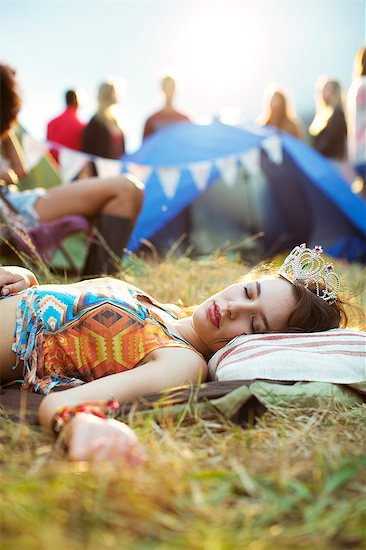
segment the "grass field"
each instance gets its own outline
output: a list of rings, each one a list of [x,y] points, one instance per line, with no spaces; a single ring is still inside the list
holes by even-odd
[[[193,423],[174,423],[168,420],[159,426],[151,416],[132,422],[147,450],[148,464],[135,470],[121,465],[101,465],[97,467],[65,461],[54,448],[52,439],[38,428],[20,427],[4,418],[0,418],[0,478],[1,488],[0,511],[1,546],[2,550],[45,549],[95,550],[112,549],[169,549],[226,550],[243,548],[248,550],[341,549],[366,548],[366,408],[365,404],[353,407],[333,406],[321,409],[275,408],[266,413],[253,428],[245,430],[219,419],[207,421],[199,418]],[[184,258],[149,264],[137,260],[131,261],[123,276],[165,302],[179,302],[183,305],[194,304],[246,273],[247,268],[234,259],[228,260],[218,257],[199,262]],[[355,293],[360,304],[365,307],[364,279],[365,271],[360,266],[337,264],[337,270],[342,272],[347,291]],[[40,273],[42,282],[53,279],[46,273]]]

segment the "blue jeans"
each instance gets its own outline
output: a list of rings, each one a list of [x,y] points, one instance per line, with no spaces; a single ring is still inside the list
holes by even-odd
[[[37,225],[39,222],[39,217],[34,208],[35,203],[38,199],[46,194],[46,189],[42,188],[36,188],[31,190],[19,191],[14,191],[8,190],[6,196],[9,201],[19,213],[23,216],[24,220],[28,225],[33,226]]]

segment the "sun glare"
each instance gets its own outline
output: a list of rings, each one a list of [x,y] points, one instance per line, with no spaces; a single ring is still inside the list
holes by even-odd
[[[229,4],[225,6],[211,6],[191,19],[185,27],[184,39],[179,42],[177,60],[181,65],[188,81],[200,93],[214,95],[221,98],[224,93],[231,88],[256,77],[263,70],[264,56],[266,46],[265,31],[260,25],[260,21],[255,14],[249,19],[238,5]]]

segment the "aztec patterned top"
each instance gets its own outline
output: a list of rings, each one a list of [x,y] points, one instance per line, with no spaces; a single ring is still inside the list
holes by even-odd
[[[17,318],[14,342],[12,348],[17,357],[17,366],[21,360],[24,364],[24,382],[27,387],[31,387],[37,392],[47,393],[56,386],[64,385],[70,387],[108,375],[125,371],[133,368],[148,354],[158,348],[167,347],[183,347],[195,350],[187,341],[171,332],[156,312],[138,301],[138,297],[144,298],[170,315],[174,319],[178,318],[148,295],[129,284],[112,278],[101,278],[68,285],[49,285],[33,287],[25,290],[17,306]]]

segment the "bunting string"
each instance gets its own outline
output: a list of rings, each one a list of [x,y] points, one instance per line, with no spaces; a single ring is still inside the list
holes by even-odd
[[[262,140],[260,147],[244,151],[240,154],[228,155],[213,160],[201,161],[185,164],[170,166],[159,166],[140,164],[126,160],[115,160],[103,158],[83,152],[73,150],[51,141],[39,142],[27,134],[23,134],[22,144],[27,165],[29,169],[34,168],[51,149],[56,149],[59,153],[60,174],[64,183],[72,181],[89,162],[94,162],[99,177],[110,177],[125,173],[131,173],[140,179],[143,183],[148,184],[151,177],[155,175],[167,199],[172,199],[176,194],[181,176],[183,170],[188,171],[194,184],[199,192],[205,192],[214,169],[218,170],[220,176],[227,186],[233,186],[238,176],[239,171],[244,171],[250,177],[256,175],[260,170],[260,148],[266,153],[270,161],[276,164],[282,164],[283,160],[282,144],[280,135],[274,134]]]

